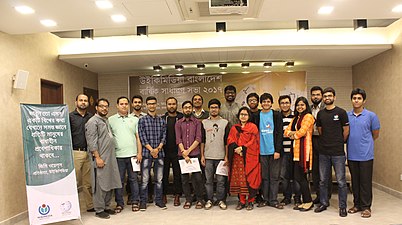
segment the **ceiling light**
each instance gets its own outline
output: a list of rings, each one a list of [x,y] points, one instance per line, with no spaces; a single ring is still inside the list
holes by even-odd
[[[182,71],[184,69],[183,65],[175,65],[175,69],[178,71]]]
[[[137,26],[137,36],[143,36],[141,35],[148,36],[148,26]]]
[[[286,62],[285,66],[291,68],[289,67],[294,67],[294,61],[289,61],[287,62]]]
[[[154,71],[158,72],[162,71],[162,67],[159,65],[155,66],[153,66]]]
[[[249,74],[251,72],[247,71],[244,71],[241,73],[245,74]]]
[[[272,71],[266,70],[268,71],[264,71],[264,73],[270,73]]]
[[[262,65],[266,68],[272,67],[272,62],[266,62]]]
[[[242,63],[241,66],[243,68],[248,68],[250,64],[248,63]]]
[[[354,30],[360,30],[366,28],[367,28],[367,19],[355,19],[354,22]]]
[[[201,72],[203,73],[197,73],[197,75],[205,75],[205,73]]]
[[[220,64],[219,65],[220,69],[226,69],[227,68],[227,64],[226,63],[222,63]]]
[[[402,12],[402,4],[400,5],[398,5],[393,8],[392,11],[393,12],[399,13]]]
[[[93,31],[95,30],[91,29],[86,29],[88,30],[81,30],[81,38],[84,39],[84,38],[93,39]]]
[[[226,22],[216,22],[216,32],[226,32]]]
[[[226,74],[228,73],[223,71],[221,72],[219,73],[221,74]]]
[[[41,20],[40,23],[44,26],[48,27],[52,27],[57,26],[57,23],[55,21],[48,19],[44,19],[46,20]]]
[[[21,6],[17,6],[16,5],[15,10],[18,12],[22,14],[33,14],[35,11],[31,8],[27,6],[23,5]]]
[[[300,31],[309,30],[309,24],[308,20],[298,20],[297,23],[297,31]]]
[[[205,64],[197,64],[197,68],[200,70],[206,69],[205,68]]]
[[[180,73],[175,74],[178,76],[182,76],[184,74]]]
[[[322,7],[318,10],[318,14],[323,14],[328,15],[326,14],[331,14],[334,8],[333,6],[324,6]]]
[[[125,16],[120,14],[116,15],[112,15],[111,18],[113,21],[117,23],[124,22],[127,20]]]
[[[113,8],[113,4],[110,1],[106,0],[98,0],[94,3],[96,4],[98,8],[103,9],[108,9]]]

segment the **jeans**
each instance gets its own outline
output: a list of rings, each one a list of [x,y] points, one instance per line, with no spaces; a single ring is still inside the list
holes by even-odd
[[[300,200],[301,193],[300,192],[300,186],[298,182],[294,179],[293,166],[294,163],[292,154],[289,152],[285,152],[281,157],[281,164],[280,181],[282,185],[283,194],[285,199],[291,199],[293,193],[295,194],[294,198]]]
[[[274,160],[274,155],[261,155],[260,157],[262,180],[261,187],[263,194],[264,200],[268,202],[270,204],[268,205],[273,205],[278,204],[277,196],[278,194],[279,184],[279,180],[281,165],[281,160],[279,159]]]
[[[320,146],[319,141],[319,136],[313,135],[312,139],[313,143],[313,160],[312,171],[313,189],[315,190],[317,198],[320,199],[320,181],[319,162],[319,150]],[[327,190],[329,200],[331,198],[332,190],[332,179],[329,179],[328,182],[328,192]],[[332,170],[330,170],[328,176],[332,178]]]
[[[177,154],[173,155],[166,154],[164,160],[163,182],[163,193],[166,195],[168,191],[169,181],[170,169],[170,165],[172,165],[173,173],[174,192],[173,194],[177,195],[181,195],[182,193],[181,172]]]
[[[131,187],[130,188],[131,192],[132,192],[130,198],[131,202],[138,202],[139,200],[139,187],[137,179],[138,173],[133,171],[132,165],[131,162],[131,157],[128,157],[124,158],[117,158],[118,167],[120,176],[120,179],[122,184],[122,188],[116,189],[115,190],[115,200],[118,206],[124,206],[123,191],[126,171],[128,176],[127,185]]]
[[[158,204],[162,204],[162,200],[163,190],[162,184],[163,172],[164,162],[163,158],[143,158],[141,165],[142,177],[141,187],[140,192],[140,202],[143,203],[147,203],[148,201],[148,185],[150,177],[150,172],[153,162],[153,169],[155,181],[154,183],[155,187],[154,189],[155,203]]]
[[[226,196],[226,188],[225,186],[227,177],[222,175],[215,175],[216,171],[218,165],[221,160],[206,159],[206,163],[205,170],[206,181],[205,186],[207,195],[207,199],[213,201],[214,189],[214,176],[216,176],[217,184],[216,191],[216,195],[217,201],[224,201]]]
[[[328,194],[328,182],[331,178],[330,173],[331,175],[331,171],[332,165],[334,168],[337,182],[338,186],[338,190],[339,208],[347,208],[347,186],[346,181],[345,168],[346,156],[332,156],[320,154],[319,156],[320,186],[320,203],[327,206],[329,205]]]
[[[372,184],[373,164],[373,160],[363,161],[353,161],[349,160],[348,163],[351,175],[352,183],[353,196],[353,200],[354,206],[363,210],[371,208],[372,202]]]

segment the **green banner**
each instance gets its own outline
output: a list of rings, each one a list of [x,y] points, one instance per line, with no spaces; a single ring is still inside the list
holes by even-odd
[[[69,175],[74,169],[72,152],[71,131],[70,131],[68,107],[65,105],[50,105],[28,104],[20,104],[21,111],[22,127],[25,166],[26,180],[27,186],[35,186],[49,184],[62,179]]]

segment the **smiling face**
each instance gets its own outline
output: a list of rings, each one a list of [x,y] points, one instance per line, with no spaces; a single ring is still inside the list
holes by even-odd
[[[285,113],[289,112],[291,104],[290,99],[286,98],[282,99],[281,99],[279,103],[280,104],[280,108],[281,112]]]
[[[189,117],[192,115],[193,108],[191,104],[189,103],[188,103],[184,105],[183,106],[182,108],[184,116],[188,118]]]
[[[247,103],[250,109],[253,109],[251,110],[258,108],[258,101],[256,97],[250,97],[247,101]]]
[[[157,112],[156,111],[157,105],[157,101],[153,99],[152,100],[148,100],[146,103],[148,111],[151,113]]]
[[[120,115],[126,115],[128,114],[129,104],[128,99],[124,98],[120,99],[117,105],[117,110]]]
[[[249,115],[247,111],[248,110],[241,110],[239,114],[239,119],[242,124],[243,124],[249,121]]]
[[[265,111],[267,111],[271,109],[272,105],[272,103],[270,99],[269,98],[264,100],[261,102],[262,109]]]
[[[302,101],[298,101],[296,104],[296,109],[299,114],[303,114],[303,113],[307,108],[306,104]]]
[[[192,100],[192,105],[193,103],[194,108],[201,108],[203,104],[203,101],[201,96],[197,95],[195,95]]]
[[[325,105],[332,105],[334,102],[336,98],[332,92],[327,92],[323,94],[323,98]]]
[[[233,90],[227,90],[224,94],[224,96],[227,102],[233,102],[235,100],[236,96],[236,92]]]
[[[98,104],[99,105],[95,107],[96,110],[98,115],[102,117],[104,117],[108,114],[109,104],[105,101],[99,101]]]

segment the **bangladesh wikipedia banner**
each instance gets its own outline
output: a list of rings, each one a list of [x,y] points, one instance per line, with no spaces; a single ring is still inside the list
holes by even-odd
[[[31,225],[53,223],[61,221],[76,219],[80,219],[80,211],[72,152],[71,132],[69,122],[68,107],[65,105],[20,104],[21,113],[24,156],[27,196],[28,204],[29,220]]]

